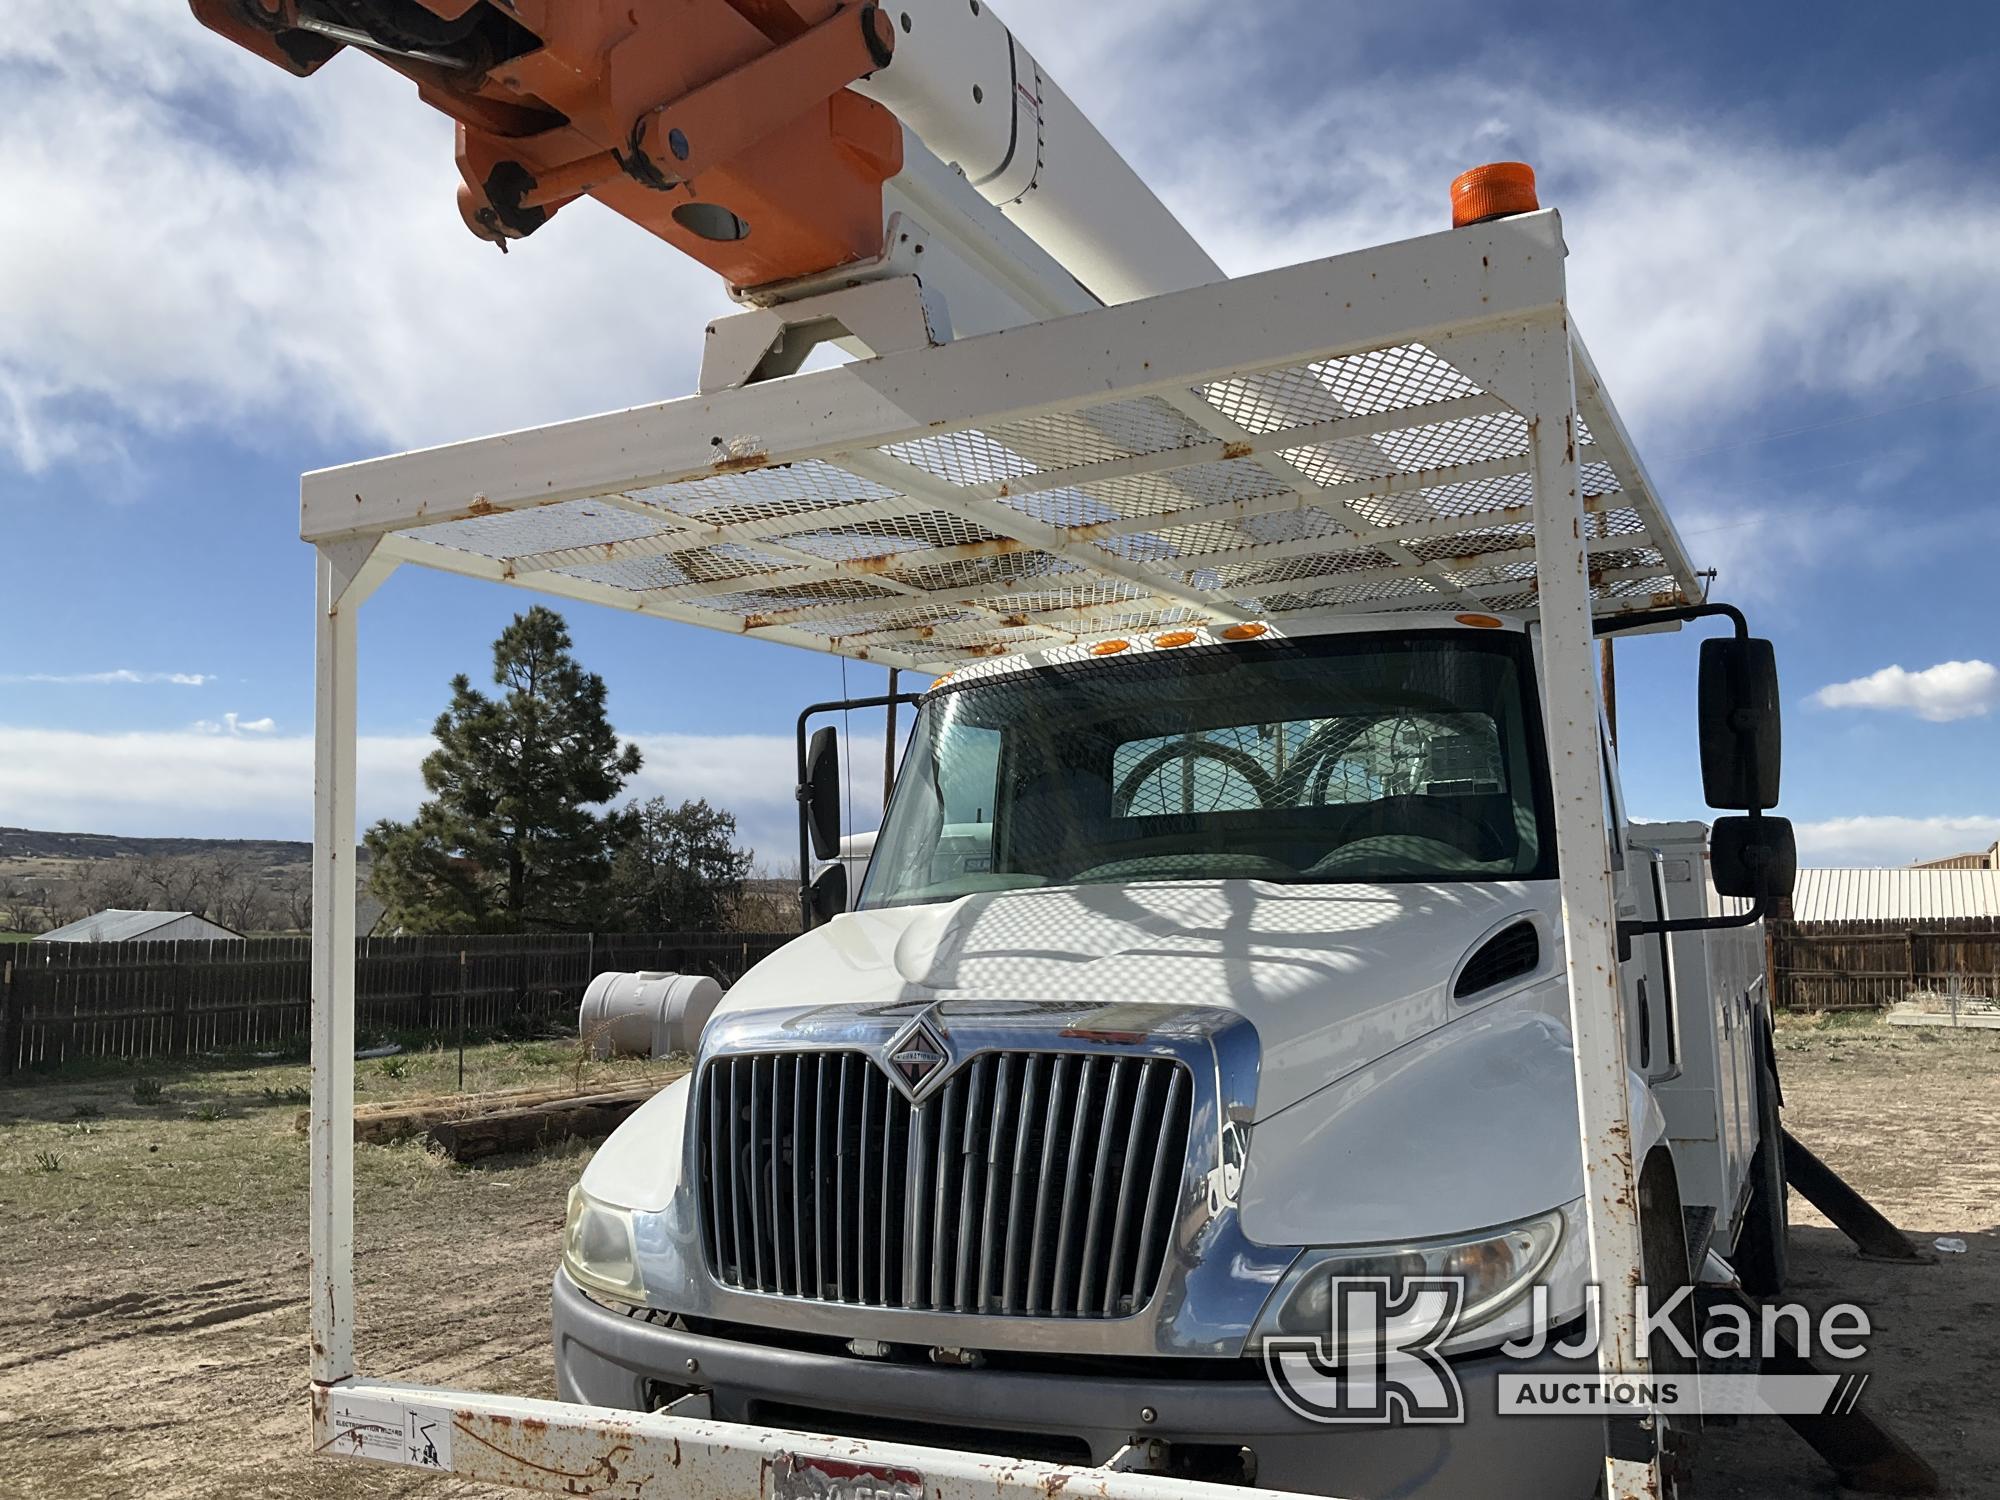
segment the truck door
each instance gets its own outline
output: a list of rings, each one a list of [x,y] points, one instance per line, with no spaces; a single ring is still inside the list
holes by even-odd
[[[1659,888],[1654,870],[1659,860],[1655,852],[1632,844],[1615,753],[1607,726],[1600,715],[1600,752],[1603,758],[1606,803],[1605,814],[1617,918],[1621,921],[1649,919],[1659,910]],[[1627,1026],[1628,1064],[1650,1080],[1660,1075],[1656,1071],[1669,1049],[1663,1041],[1663,1020],[1659,1013],[1664,987],[1645,951],[1650,945],[1642,942],[1620,960],[1620,983]]]
[[[1678,986],[1672,942],[1667,934],[1636,939],[1626,969],[1634,972],[1632,1000],[1636,1025],[1635,1067],[1650,1083],[1662,1083],[1678,1078],[1682,1070]],[[1668,915],[1665,881],[1665,857],[1661,849],[1633,844],[1628,859],[1638,918],[1649,922]]]

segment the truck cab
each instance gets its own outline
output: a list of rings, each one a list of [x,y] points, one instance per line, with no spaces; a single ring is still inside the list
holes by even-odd
[[[1501,1370],[1595,1367],[1552,1349],[1521,1361],[1500,1351],[1542,1323],[1570,1332],[1585,1318],[1589,1260],[1554,825],[1534,626],[1500,614],[1411,613],[1307,617],[1102,638],[972,663],[927,691],[853,907],[822,890],[827,919],[745,975],[704,1030],[692,1069],[613,1134],[574,1190],[553,1303],[559,1384],[570,1401],[1099,1465],[1134,1451],[1172,1472],[1318,1494],[1586,1494],[1603,1468],[1599,1421],[1496,1417]],[[1702,824],[1632,825],[1626,818],[1605,736],[1633,1140],[1654,1279],[1687,1281],[1710,1248],[1782,1270],[1782,1202],[1758,1190],[1775,1103],[1759,928],[1688,926],[1743,914]],[[1465,1300],[1441,1347],[1466,1398],[1463,1422],[1328,1425],[1288,1405],[1260,1358],[1268,1339],[1328,1334],[1331,1277],[1457,1277]]]

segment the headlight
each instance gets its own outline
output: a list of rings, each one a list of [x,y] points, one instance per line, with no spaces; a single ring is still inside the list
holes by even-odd
[[[563,1244],[563,1264],[570,1277],[581,1286],[634,1305],[644,1304],[644,1288],[639,1276],[630,1211],[598,1201],[576,1186],[570,1190]]]
[[[1517,1333],[1528,1317],[1528,1294],[1539,1279],[1550,1286],[1549,1309],[1555,1323],[1565,1321],[1581,1308],[1584,1255],[1582,1204],[1578,1202],[1477,1236],[1382,1246],[1307,1250],[1267,1304],[1253,1337],[1283,1335],[1327,1337],[1332,1327],[1332,1284],[1339,1279],[1387,1277],[1394,1295],[1403,1277],[1455,1278],[1464,1284],[1463,1307],[1450,1335],[1440,1345],[1444,1350],[1499,1343]]]

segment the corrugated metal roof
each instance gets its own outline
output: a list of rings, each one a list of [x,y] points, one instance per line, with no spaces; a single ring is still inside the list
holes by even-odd
[[[158,935],[161,929],[190,918],[206,931],[200,935],[233,938],[241,935],[196,914],[184,911],[170,912],[106,909],[83,919],[40,935],[37,941],[94,942],[140,941]]]
[[[1897,867],[1893,868],[1800,868],[1792,901],[1793,918],[1798,922],[1939,920],[1974,917],[2000,917],[2000,871]]]

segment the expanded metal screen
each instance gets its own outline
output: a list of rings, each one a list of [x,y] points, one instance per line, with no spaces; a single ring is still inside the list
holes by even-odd
[[[559,590],[566,579],[735,633],[784,627],[839,652],[913,664],[1004,653],[1083,637],[1201,622],[1220,612],[1271,619],[1308,611],[1477,609],[1532,613],[1536,607],[1527,421],[1422,342],[1406,344],[989,424],[959,426],[894,443],[793,462],[762,454],[720,457],[715,474],[412,529],[405,534],[500,565],[507,578]],[[1692,586],[1627,453],[1579,413],[1577,432],[1594,595],[1602,609],[1680,600]]]

